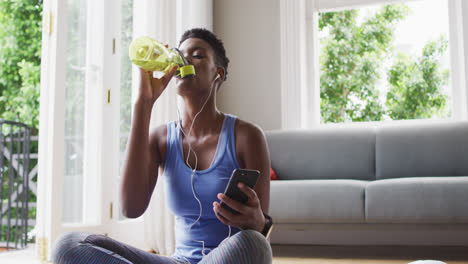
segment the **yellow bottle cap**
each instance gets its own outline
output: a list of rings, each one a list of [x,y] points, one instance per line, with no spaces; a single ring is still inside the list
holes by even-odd
[[[181,78],[183,78],[193,76],[195,75],[195,70],[193,65],[187,65],[185,66],[179,67],[179,69],[178,69],[180,73]]]

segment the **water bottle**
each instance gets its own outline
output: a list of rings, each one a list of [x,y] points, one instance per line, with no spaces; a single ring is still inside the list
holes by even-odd
[[[143,69],[149,71],[166,72],[173,68],[176,64],[180,67],[175,72],[176,76],[183,78],[190,77],[195,75],[195,70],[193,65],[189,65],[187,61],[180,51],[176,48],[170,49],[159,42],[151,38],[143,36],[133,40],[129,47],[129,57],[132,62]]]

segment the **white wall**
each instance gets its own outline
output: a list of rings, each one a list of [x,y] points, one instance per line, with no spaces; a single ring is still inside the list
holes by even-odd
[[[218,107],[222,111],[236,115],[240,118],[254,123],[266,130],[281,129],[280,50],[280,41],[279,0],[214,0],[214,17],[213,30],[224,42],[227,54],[230,60],[227,80],[221,88],[218,94]]]

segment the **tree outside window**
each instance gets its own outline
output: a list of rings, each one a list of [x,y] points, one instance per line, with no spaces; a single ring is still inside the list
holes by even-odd
[[[448,37],[441,33],[438,38],[428,40],[418,53],[406,52],[394,48],[396,26],[403,22],[414,12],[409,5],[401,4],[395,4],[374,8],[374,12],[364,18],[359,9],[320,13],[319,18],[320,45],[321,49],[320,62],[321,123],[328,123],[417,119],[424,119],[447,118],[452,114],[448,109],[449,98],[446,91],[449,81],[449,70],[442,64],[442,58],[448,54]]]
[[[37,136],[38,131],[40,76],[42,23],[42,0],[10,0],[8,1],[0,1],[0,112],[0,118],[24,123],[32,127],[32,136]],[[0,220],[7,221],[8,215],[6,210],[9,196],[9,186],[5,181],[0,192],[0,202],[4,204],[0,213]],[[21,236],[18,226],[15,222],[10,228],[11,234],[8,241],[13,242],[16,236]],[[7,239],[7,225],[0,223],[0,242],[4,244]],[[36,208],[31,206],[28,211],[28,219],[36,219]],[[30,153],[38,153],[38,142],[33,140],[30,146]],[[37,158],[31,158],[29,165],[30,172],[37,163]],[[29,202],[36,202],[35,192],[29,191]],[[19,211],[11,206],[11,218],[15,219]],[[0,179],[4,177],[8,178],[6,167],[0,175]],[[14,184],[13,190],[18,190],[18,185]],[[36,182],[38,178],[34,177],[32,181]],[[35,226],[29,226],[29,232]]]

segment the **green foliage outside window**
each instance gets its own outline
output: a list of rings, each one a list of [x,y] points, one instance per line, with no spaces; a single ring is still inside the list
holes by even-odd
[[[397,59],[389,71],[388,76],[388,80],[390,87],[389,91],[387,95],[386,105],[389,109],[388,114],[393,120],[410,119],[417,119],[430,118],[436,116],[443,117],[447,114],[446,109],[446,102],[447,96],[443,94],[440,88],[448,84],[449,78],[449,69],[441,69],[439,59],[447,49],[448,42],[443,36],[439,40],[429,41],[425,46],[420,57],[415,58],[399,52]]]
[[[39,124],[40,67],[41,61],[42,23],[42,1],[36,0],[0,0],[0,118],[8,120],[18,121],[26,124],[32,127],[32,136],[37,135]],[[4,203],[3,209],[5,209],[8,195],[8,184],[3,184],[2,196],[0,198]],[[1,234],[0,241],[6,242],[6,233],[8,226],[4,225],[0,225]],[[38,147],[37,141],[31,141],[30,153],[37,153]],[[36,214],[36,207],[29,207],[29,219],[34,219]],[[12,226],[10,229],[12,235],[10,241],[14,240],[16,234],[17,228]],[[29,195],[29,202],[36,202],[36,196],[30,190]],[[30,171],[37,164],[37,159],[31,159],[30,164]],[[13,208],[10,216],[14,219],[17,213],[16,208]],[[4,215],[3,222],[7,220],[7,214]],[[35,226],[29,226],[28,228],[29,232]],[[36,182],[37,178],[31,179]]]
[[[423,49],[421,56],[415,57],[401,53],[394,55],[393,62],[388,72],[382,72],[382,63],[393,55],[393,48],[394,32],[396,24],[404,20],[411,11],[406,5],[400,4],[383,6],[372,16],[365,19],[362,23],[358,24],[359,9],[336,12],[321,13],[319,19],[319,31],[328,30],[329,34],[320,41],[322,52],[320,58],[321,71],[320,76],[321,112],[321,123],[327,123],[365,121],[375,121],[443,117],[447,116],[446,107],[447,96],[443,92],[443,87],[447,85],[449,76],[448,70],[441,69],[439,60],[446,50],[448,43],[444,36],[437,40],[429,41]],[[382,94],[377,85],[380,78],[387,76],[387,94]]]
[[[33,134],[37,133],[38,126],[39,106],[40,70],[41,54],[41,41],[42,31],[41,27],[42,15],[42,1],[34,0],[10,0],[6,1],[0,1],[0,60],[1,64],[0,71],[0,117],[4,119],[18,121],[29,125],[33,127]]]

